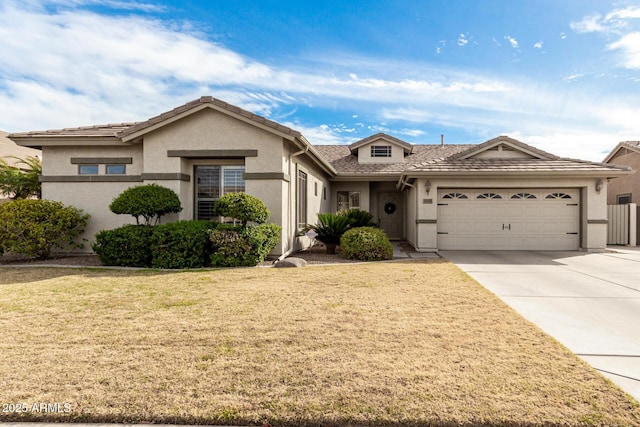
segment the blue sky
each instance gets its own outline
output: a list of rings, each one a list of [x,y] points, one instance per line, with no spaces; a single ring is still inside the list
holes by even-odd
[[[206,94],[214,96],[299,130],[314,144],[347,144],[381,131],[412,143],[439,143],[443,133],[446,143],[479,143],[499,135],[507,135],[559,155],[600,161],[619,141],[640,139],[640,1],[571,0],[327,1],[129,1],[107,0],[0,0],[0,129],[12,132],[144,120]]]

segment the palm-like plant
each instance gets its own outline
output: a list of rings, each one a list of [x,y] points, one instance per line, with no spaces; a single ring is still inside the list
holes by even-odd
[[[346,216],[329,213],[324,214],[318,214],[319,223],[307,226],[307,230],[313,230],[317,235],[315,238],[319,241],[325,244],[327,254],[335,254],[336,247],[340,242],[341,237],[350,227],[353,222],[352,218]]]
[[[14,199],[24,199],[32,197],[41,198],[41,184],[38,179],[42,172],[41,162],[38,158],[32,157],[27,157],[23,159],[11,156],[18,161],[13,165],[8,164],[4,159],[0,159],[0,192]],[[24,165],[24,167],[17,166]]]

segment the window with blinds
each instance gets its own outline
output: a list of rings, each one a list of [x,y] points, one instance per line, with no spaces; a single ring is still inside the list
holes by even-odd
[[[200,220],[214,220],[218,221],[221,219],[213,213],[214,204],[222,195],[234,192],[245,192],[245,187],[244,174],[245,166],[227,166],[199,165],[195,167],[195,219]]]

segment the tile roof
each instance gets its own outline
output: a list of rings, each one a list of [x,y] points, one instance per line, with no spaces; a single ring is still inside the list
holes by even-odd
[[[490,172],[513,173],[522,172],[526,173],[533,172],[586,172],[590,171],[595,172],[608,172],[615,171],[630,170],[630,168],[622,167],[616,167],[600,163],[571,159],[557,158],[548,160],[546,159],[454,159],[456,158],[439,161],[425,162],[413,165],[406,169],[405,173],[418,172]]]
[[[52,130],[34,131],[10,134],[9,137],[24,138],[61,137],[117,137],[119,133],[137,124],[139,122],[131,122],[129,123],[121,123],[97,125],[72,128],[56,129]]]
[[[403,162],[397,163],[359,163],[357,155],[351,153],[350,146],[344,145],[318,145],[314,146],[319,153],[340,173],[349,174],[397,174],[402,172],[410,166],[424,162],[443,160],[448,157],[475,146],[471,144],[459,145],[432,145],[418,144],[413,146],[413,152],[406,156]]]
[[[205,96],[187,103],[183,105],[139,123],[122,130],[118,135],[120,137],[125,137],[175,117],[204,105],[208,105],[218,107],[232,113],[236,114],[256,123],[266,126],[282,133],[298,138],[302,136],[300,132],[258,115],[211,96]]]

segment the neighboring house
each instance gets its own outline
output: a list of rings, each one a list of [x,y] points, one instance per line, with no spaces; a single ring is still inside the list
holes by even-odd
[[[20,163],[20,161],[28,157],[32,157],[41,158],[41,151],[36,149],[24,147],[17,145],[7,137],[9,133],[0,130],[0,158],[10,166],[16,166],[20,168],[26,166]],[[7,195],[0,192],[0,201],[7,199]]]
[[[13,134],[9,137],[20,145],[43,149],[43,197],[81,208],[92,215],[86,234],[90,240],[98,230],[118,227],[130,219],[112,214],[108,208],[111,201],[127,187],[144,183],[156,183],[173,189],[180,197],[184,210],[168,219],[213,219],[211,208],[221,193],[243,191],[263,199],[272,213],[270,221],[283,226],[281,241],[273,254],[287,253],[309,245],[309,241],[303,234],[304,224],[317,222],[317,213],[353,208],[369,210],[391,239],[407,239],[418,251],[434,251],[440,249],[522,249],[603,251],[606,245],[606,203],[608,179],[631,173],[631,168],[560,158],[503,135],[479,145],[413,145],[385,134],[377,134],[350,145],[312,146],[299,132],[211,97],[203,97],[143,122],[115,124]]]
[[[640,175],[634,174],[613,180],[609,183],[608,198],[608,205],[633,203],[640,204]],[[628,166],[635,170],[640,169],[640,141],[626,141],[618,144],[604,160],[603,163],[613,165],[619,165]]]
[[[20,146],[7,137],[9,133],[0,130],[0,158],[7,162],[9,165],[20,166],[17,159],[23,159],[27,157],[32,157],[41,158],[41,150]]]

